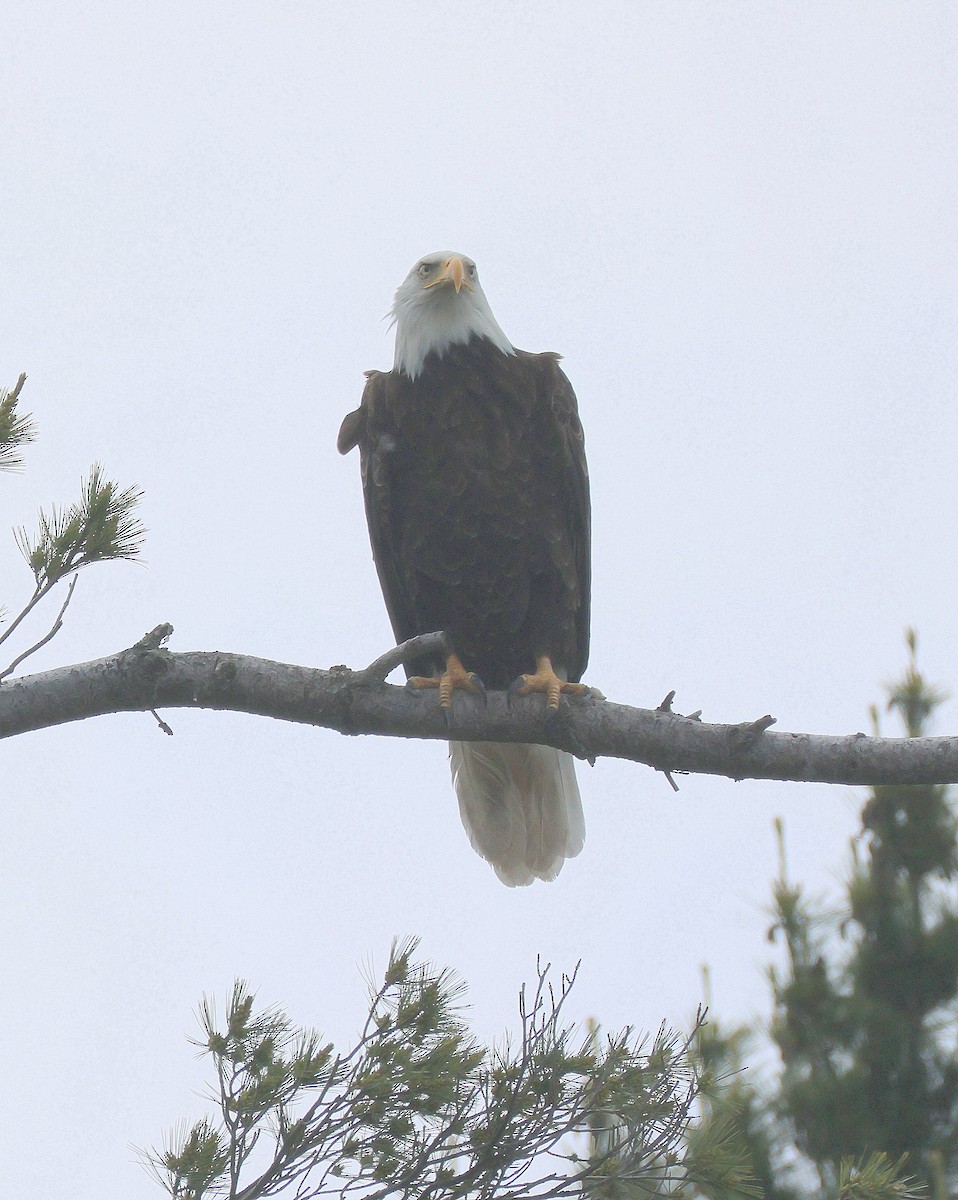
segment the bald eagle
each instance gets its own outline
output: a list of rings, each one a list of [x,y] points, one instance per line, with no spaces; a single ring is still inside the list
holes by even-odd
[[[554,353],[530,353],[514,349],[497,322],[479,283],[475,262],[460,253],[440,252],[420,259],[397,290],[391,316],[396,329],[394,369],[368,372],[361,405],[344,419],[337,443],[342,454],[359,445],[366,513],[374,560],[397,641],[444,629],[453,651],[445,662],[427,660],[407,666],[411,686],[438,686],[441,705],[448,709],[454,689],[543,691],[549,708],[557,708],[561,691],[584,693],[579,681],[588,658],[590,586],[590,503],[583,434],[573,390]],[[472,844],[510,887],[555,878],[565,859],[577,855],[584,843],[584,821],[572,757],[551,747],[451,741],[450,760],[461,816]]]

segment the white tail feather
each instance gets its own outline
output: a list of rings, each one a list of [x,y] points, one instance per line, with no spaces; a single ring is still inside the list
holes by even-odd
[[[551,747],[481,742],[451,742],[450,763],[462,821],[474,849],[492,864],[499,878],[509,886],[530,885],[534,879],[552,880],[557,876],[565,859],[578,855],[585,842],[584,820],[572,756]]]

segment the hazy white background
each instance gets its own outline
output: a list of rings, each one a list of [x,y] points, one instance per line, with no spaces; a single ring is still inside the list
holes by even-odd
[[[903,627],[917,625],[929,676],[958,688],[955,449],[958,9],[950,2],[662,3],[93,3],[28,4],[2,18],[0,379],[30,374],[23,401],[41,428],[24,476],[0,479],[6,522],[31,524],[38,506],[72,501],[93,459],[145,491],[146,567],[113,564],[82,576],[62,635],[30,664],[33,671],[114,652],[169,619],[176,649],[230,650],[314,665],[364,665],[391,643],[366,538],[356,460],[333,449],[341,416],[359,400],[363,370],[392,362],[383,316],[396,286],[421,253],[450,246],[475,257],[498,320],[519,347],[562,351],[585,420],[593,484],[595,584],[591,681],[617,701],[649,706],[676,687],[678,708],[724,722],[775,713],[781,729],[843,733],[868,727],[867,707],[904,663]],[[711,963],[716,1015],[758,1021],[768,1013],[766,907],[776,863],[772,818],[786,817],[791,870],[817,894],[838,886],[861,797],[849,789],[685,778],[678,796],[651,770],[609,761],[580,769],[589,840],[555,885],[507,891],[472,852],[461,829],[441,745],[354,738],[238,716],[168,711],[172,740],[145,715],[111,717],[4,742],[0,828],[0,1175],[5,1195],[131,1200],[159,1195],[130,1146],[157,1144],[177,1118],[200,1116],[203,1072],[186,1040],[201,993],[224,994],[236,974],[341,1042],[360,1025],[364,967],[382,967],[394,934],[420,933],[424,952],[470,980],[477,1030],[492,1037],[513,1023],[516,990],[542,956],[564,969],[584,960],[570,1015],[613,1025],[687,1021],[702,998],[700,964]],[[32,585],[11,537],[0,538],[1,598],[14,609]],[[27,632],[44,632],[52,604]]]

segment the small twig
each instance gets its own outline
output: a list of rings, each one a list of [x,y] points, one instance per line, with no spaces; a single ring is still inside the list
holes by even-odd
[[[36,643],[21,653],[0,675],[0,681],[8,676],[27,658],[50,641],[60,630],[66,610],[70,603],[77,581],[78,575],[74,574],[72,578],[64,601],[53,625],[46,635]],[[21,619],[30,610],[39,598],[39,593],[21,615]],[[11,632],[19,620],[7,632]]]
[[[14,401],[17,400],[27,377],[26,373],[21,373],[13,390],[9,394],[9,398]]]
[[[161,731],[169,736],[173,736],[173,730],[168,723],[165,722],[154,709],[150,709],[149,711],[156,720]]]
[[[672,773],[667,769],[663,769],[662,772],[675,793],[679,792],[679,788],[673,777]]]
[[[43,587],[38,587],[25,607],[0,636],[0,644],[6,641],[35,607],[46,595],[52,589],[53,583],[49,583]]]
[[[770,726],[776,723],[776,719],[768,714],[755,720],[730,727],[730,738],[737,752],[750,747],[760,738]]]
[[[685,714],[675,713],[672,707],[672,703],[677,692],[673,688],[661,702],[655,711],[683,717],[688,720],[695,721],[701,721],[702,710],[700,709],[690,714]]]
[[[353,673],[353,682],[362,686],[373,686],[384,683],[389,674],[399,666],[409,662],[438,652],[444,657],[448,656],[449,651],[447,638],[444,632],[439,631],[416,636],[394,647],[376,659],[364,669]]]
[[[134,650],[158,650],[163,649],[173,633],[173,626],[168,623],[162,623],[146,634],[130,648]]]

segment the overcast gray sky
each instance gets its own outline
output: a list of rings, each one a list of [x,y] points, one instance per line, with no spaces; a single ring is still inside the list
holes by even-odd
[[[384,316],[398,282],[421,253],[450,246],[476,258],[496,317],[518,347],[563,352],[587,431],[594,506],[594,619],[589,680],[616,701],[651,707],[675,687],[677,708],[725,722],[774,713],[781,729],[842,733],[868,728],[867,708],[904,663],[903,627],[917,625],[928,675],[958,689],[955,542],[958,10],[951,2],[663,3],[40,3],[2,18],[0,380],[30,374],[23,400],[41,428],[24,476],[1,480],[7,524],[30,523],[38,506],[73,500],[92,461],[145,490],[146,567],[115,564],[82,576],[62,634],[30,663],[36,671],[122,649],[162,620],[175,625],[174,649],[230,650],[314,665],[365,665],[392,641],[367,542],[356,459],[335,454],[337,425],[360,396],[363,370],[392,362]],[[766,1017],[767,907],[776,861],[772,819],[785,816],[792,872],[817,894],[835,892],[862,796],[849,789],[685,778],[677,795],[651,770],[608,761],[579,769],[588,828],[587,847],[554,884],[507,891],[472,852],[460,825],[442,746],[339,735],[238,716],[172,711],[173,739],[142,714],[105,718],[5,742],[0,837],[0,1058],[5,1066],[0,1173],[9,1196],[158,1197],[130,1147],[160,1142],[174,1121],[204,1113],[193,1014],[203,991],[224,995],[235,974],[340,1041],[360,1025],[364,966],[382,967],[393,935],[421,934],[424,952],[469,980],[477,1031],[491,1037],[514,1025],[515,995],[541,955],[565,970],[584,960],[570,1015],[612,1025],[686,1023],[701,999],[700,964],[712,965],[714,1013],[728,1020]],[[14,610],[32,585],[11,537],[0,538],[1,599]],[[941,732],[956,727],[955,703],[942,710]]]

